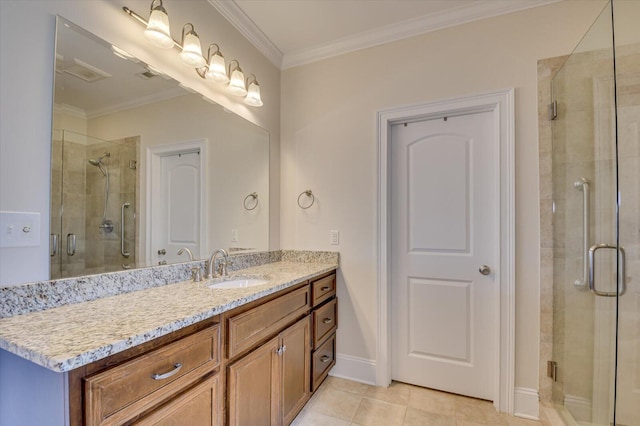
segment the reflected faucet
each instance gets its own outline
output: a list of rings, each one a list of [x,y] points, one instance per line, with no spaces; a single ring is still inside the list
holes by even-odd
[[[182,248],[177,251],[177,255],[181,255],[186,251],[189,257],[189,261],[193,261],[194,259],[193,255],[190,249],[186,247],[185,247],[183,248]]]
[[[205,279],[211,279],[217,277],[218,275],[222,276],[227,275],[227,266],[234,264],[228,257],[227,251],[221,248],[214,251],[211,256],[208,265],[208,273]],[[217,272],[218,273],[214,272],[215,263],[215,259],[218,254],[223,254],[223,261],[219,265]]]
[[[198,282],[202,281],[202,277],[200,265],[196,265],[191,268],[193,282]],[[186,247],[179,249],[177,252],[178,255],[182,255],[185,251],[187,253],[189,257],[189,261],[194,261],[193,255],[190,249]]]

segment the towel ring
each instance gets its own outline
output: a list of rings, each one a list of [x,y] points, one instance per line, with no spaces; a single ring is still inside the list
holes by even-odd
[[[259,201],[258,200],[258,196],[257,192],[255,192],[248,194],[244,199],[243,204],[245,209],[249,211],[255,210],[258,205]],[[247,204],[247,199],[252,198],[255,202],[253,206],[254,207],[248,207]]]
[[[312,192],[311,190],[307,190],[300,193],[297,200],[298,206],[302,209],[308,209],[313,205],[315,201],[315,197]],[[301,203],[301,197],[304,195],[308,196],[306,197],[311,197],[311,203],[304,207]]]

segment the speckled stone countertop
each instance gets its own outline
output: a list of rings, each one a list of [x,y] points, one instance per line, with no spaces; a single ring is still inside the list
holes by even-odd
[[[291,261],[284,255],[284,260],[232,272],[230,276],[258,275],[270,281],[266,284],[249,288],[227,289],[212,289],[207,287],[205,282],[196,283],[185,281],[58,307],[0,319],[0,348],[10,352],[56,372],[66,372],[154,339],[304,281],[310,278],[338,268],[337,260],[329,263]]]

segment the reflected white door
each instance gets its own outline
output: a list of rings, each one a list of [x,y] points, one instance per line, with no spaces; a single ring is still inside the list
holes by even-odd
[[[195,258],[200,258],[201,192],[200,185],[201,179],[199,152],[184,153],[162,156],[160,160],[160,189],[158,193],[158,201],[154,208],[158,219],[154,228],[152,238],[154,242],[152,249],[155,256],[161,261],[173,262],[179,259],[184,261],[188,260],[187,254],[177,257],[177,251],[184,246],[192,251]]]
[[[391,170],[391,233],[392,379],[454,393],[493,400],[494,356],[498,353],[494,336],[496,319],[494,302],[497,283],[494,272],[499,270],[496,179],[499,175],[495,161],[497,145],[492,112],[471,114],[392,125]],[[485,275],[479,271],[486,264]]]

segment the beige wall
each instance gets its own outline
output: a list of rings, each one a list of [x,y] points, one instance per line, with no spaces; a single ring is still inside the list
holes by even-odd
[[[570,53],[602,8],[603,1],[575,1],[559,3],[443,30],[283,71],[282,77],[281,214],[281,244],[283,248],[341,250],[339,286],[341,324],[338,334],[338,351],[343,355],[375,360],[377,329],[376,262],[376,111],[390,107],[450,98],[514,87],[516,91],[516,386],[533,389],[538,388],[539,296],[539,252],[537,110],[537,59]],[[303,211],[296,206],[297,195],[304,189],[313,189],[318,204],[314,210]],[[332,228],[341,230],[341,243],[338,247],[329,245],[329,232]]]
[[[55,15],[60,15],[111,43],[115,44],[176,79],[184,82],[205,94],[220,104],[270,131],[270,155],[271,241],[272,247],[279,247],[279,211],[280,71],[261,54],[205,0],[189,0],[171,1],[165,4],[171,19],[173,36],[178,38],[182,24],[192,21],[204,44],[219,42],[226,57],[239,59],[244,71],[255,73],[260,81],[265,106],[261,108],[249,108],[198,77],[194,70],[182,65],[176,57],[177,51],[156,49],[148,45],[143,37],[141,25],[126,15],[121,8],[125,5],[143,15],[148,13],[150,1],[146,0],[1,0],[0,5],[0,130],[0,210],[35,212],[41,212],[41,246],[16,249],[0,248],[0,284],[5,285],[48,278],[48,265],[50,157],[55,29]]]

